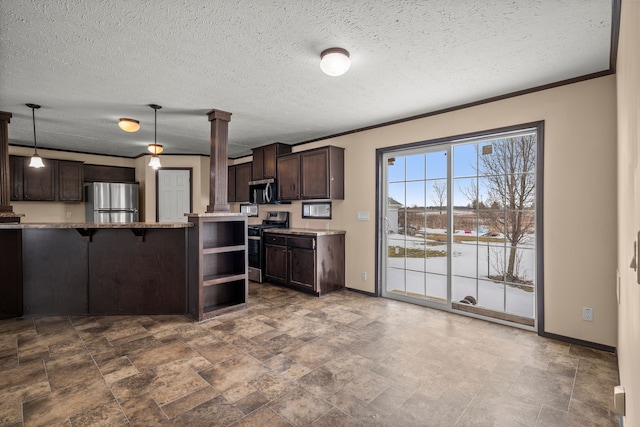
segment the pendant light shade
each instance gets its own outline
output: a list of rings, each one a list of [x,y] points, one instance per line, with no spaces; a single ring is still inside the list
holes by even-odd
[[[161,166],[160,158],[156,155],[153,155],[150,159],[148,166],[152,167],[155,170],[159,169]]]
[[[350,68],[351,62],[349,53],[346,49],[340,48],[330,48],[323,51],[321,54],[320,69],[326,74],[330,76],[339,76],[345,73]]]
[[[120,118],[118,124],[120,128],[124,131],[129,132],[135,132],[139,130],[140,129],[140,125],[138,120],[127,118]]]
[[[36,168],[42,168],[45,166],[42,159],[38,154],[37,149],[36,133],[35,120],[35,109],[41,108],[40,105],[28,103],[26,106],[32,109],[32,116],[34,136],[34,154],[30,160],[29,167]]]
[[[163,107],[154,104],[149,105],[154,111],[154,143],[148,145],[148,150],[153,153],[148,165],[155,170],[159,169],[161,166],[160,158],[158,156],[159,153],[163,151],[162,145],[157,144],[157,110]]]
[[[159,144],[154,144],[149,144],[148,147],[148,151],[153,154],[160,154],[163,150],[163,146]]]
[[[35,154],[32,156],[30,160],[29,167],[36,168],[43,168],[44,166],[43,160],[42,159],[39,155]]]

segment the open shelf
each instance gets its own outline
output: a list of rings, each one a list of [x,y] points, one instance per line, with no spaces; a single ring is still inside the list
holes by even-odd
[[[232,246],[245,245],[246,225],[246,219],[242,221],[220,221],[204,222],[202,233],[202,245],[203,249],[218,248]]]
[[[227,282],[236,281],[243,279],[245,275],[244,273],[240,274],[227,274],[215,275],[203,276],[203,286],[210,286],[222,284]]]
[[[221,247],[209,248],[203,249],[202,253],[205,255],[211,254],[224,253],[222,252],[240,251],[245,249],[244,243],[243,245],[225,246]]]
[[[195,225],[190,231],[189,250],[189,314],[199,320],[205,320],[227,312],[246,308],[248,304],[248,293],[247,216],[241,215],[227,215],[217,216],[204,216],[190,217],[189,221]]]

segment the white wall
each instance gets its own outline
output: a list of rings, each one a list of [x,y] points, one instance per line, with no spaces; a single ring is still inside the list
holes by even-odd
[[[637,282],[637,274],[629,267],[634,256],[634,242],[640,245],[638,233],[640,229],[640,67],[640,1],[626,0],[622,2],[617,71],[618,119],[618,226],[617,264],[620,277],[618,327],[618,356],[620,380],[626,391],[626,414],[624,426],[640,426],[640,367],[638,359],[640,355],[640,286]]]

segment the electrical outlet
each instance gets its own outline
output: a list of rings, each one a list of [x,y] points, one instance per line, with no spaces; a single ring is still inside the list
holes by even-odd
[[[362,272],[361,275],[361,279],[362,281],[366,281],[367,279],[367,274],[366,272]]]
[[[66,218],[68,219],[72,218],[72,212],[70,211],[66,211]]]
[[[583,320],[588,321],[593,321],[593,309],[589,307],[583,307],[582,310],[582,316]]]

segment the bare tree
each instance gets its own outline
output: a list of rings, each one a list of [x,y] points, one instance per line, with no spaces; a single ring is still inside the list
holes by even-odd
[[[518,264],[517,248],[533,233],[535,225],[535,216],[533,210],[535,203],[535,159],[536,136],[532,134],[492,141],[491,153],[481,155],[479,161],[480,174],[486,184],[487,200],[483,202],[491,208],[482,212],[483,219],[491,226],[495,228],[505,230],[505,238],[509,245],[509,255],[504,279],[513,282],[518,280]]]
[[[480,191],[475,181],[471,181],[468,186],[459,188],[460,192],[470,201],[471,207],[479,209],[479,219],[492,230],[504,232],[509,248],[509,253],[506,270],[502,273],[504,280],[511,282],[521,282],[519,277],[520,268],[519,264],[520,260],[517,250],[533,233],[535,225],[535,160],[536,135],[525,135],[491,141],[491,149],[479,156],[479,178],[484,182]]]
[[[438,206],[440,216],[442,213],[443,207],[446,203],[447,193],[447,188],[446,181],[442,180],[435,180],[432,185],[433,189],[433,192],[431,196],[431,200]]]
[[[464,197],[468,199],[470,203],[469,207],[476,209],[478,208],[478,192],[477,185],[475,180],[470,181],[468,185],[464,187],[458,186],[459,191],[463,194]]]

